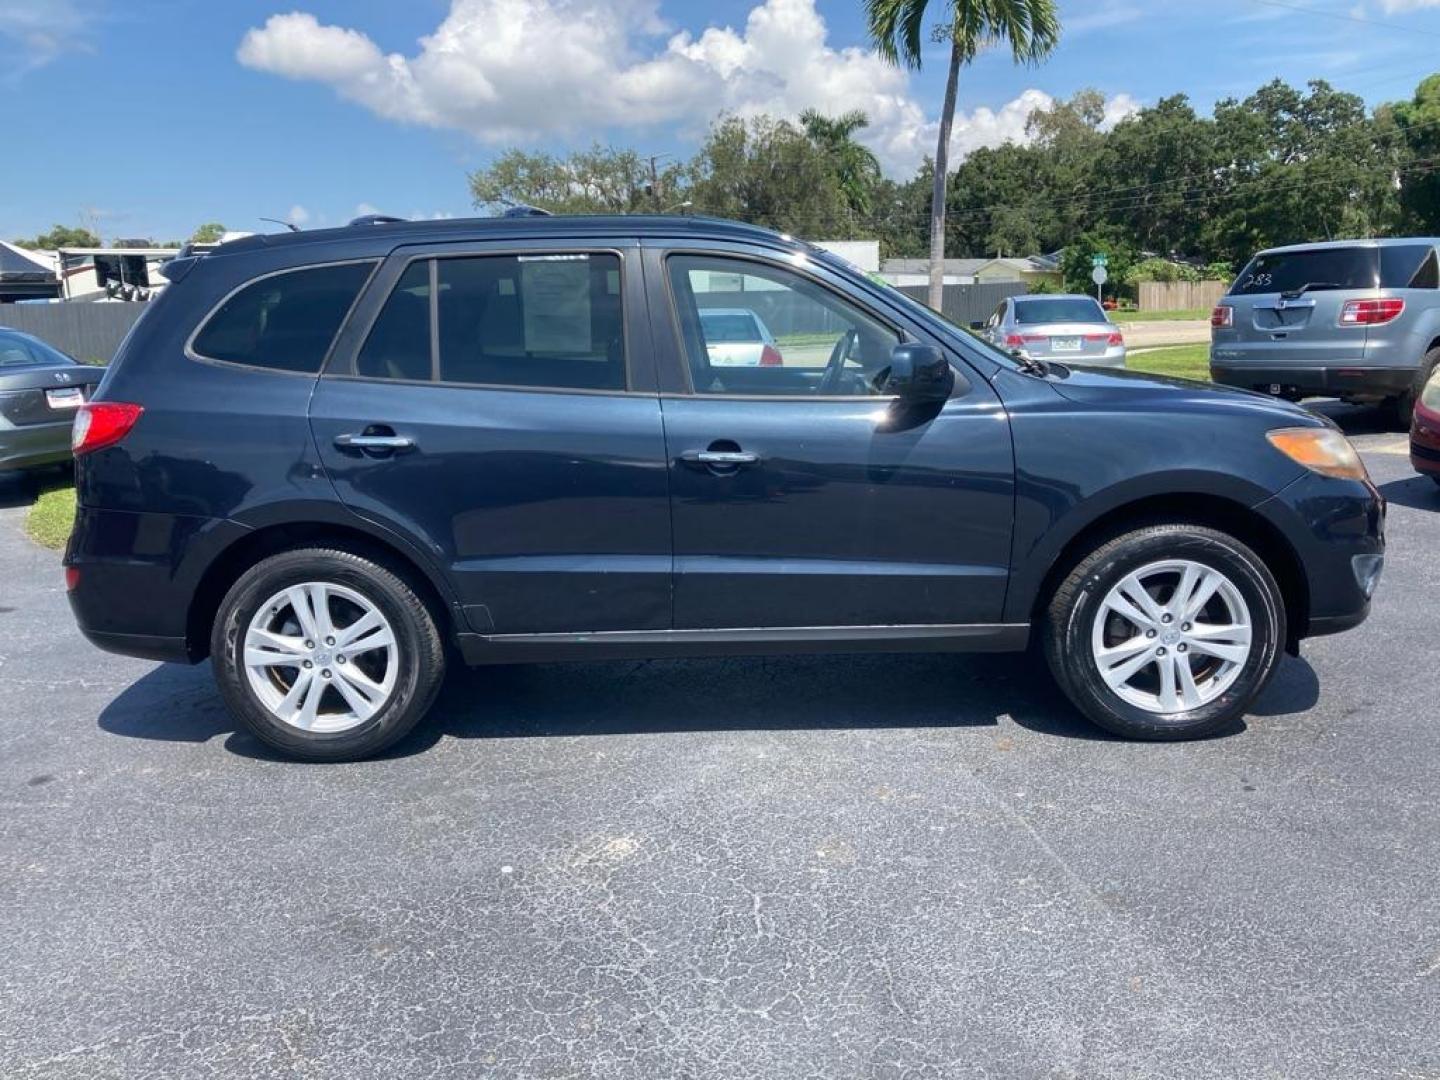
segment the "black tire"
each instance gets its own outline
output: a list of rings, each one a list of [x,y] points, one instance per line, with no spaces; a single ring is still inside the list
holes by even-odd
[[[1440,364],[1440,348],[1435,348],[1426,353],[1417,369],[1414,381],[1409,389],[1400,396],[1386,399],[1382,406],[1385,425],[1392,430],[1409,431],[1412,425],[1415,406],[1429,379]]]
[[[1050,603],[1043,629],[1046,658],[1058,684],[1079,710],[1100,727],[1124,737],[1158,741],[1202,738],[1233,727],[1269,681],[1278,665],[1286,638],[1286,614],[1279,588],[1263,561],[1241,541],[1214,529],[1188,524],[1166,524],[1143,527],[1106,541],[1076,565],[1056,591]],[[1092,648],[1092,632],[1106,595],[1129,574],[1149,564],[1171,559],[1189,560],[1218,571],[1238,590],[1250,615],[1252,633],[1250,649],[1234,682],[1215,698],[1189,711],[1165,714],[1148,711],[1122,698],[1104,682]]]
[[[314,548],[288,551],[264,559],[241,576],[221,602],[212,632],[212,662],[219,687],[230,710],[258,739],[294,758],[318,762],[353,761],[376,755],[406,735],[429,709],[443,681],[446,651],[433,614],[403,577],[372,559],[343,550]],[[375,714],[349,730],[327,733],[304,731],[280,719],[265,706],[252,688],[242,662],[243,635],[260,606],[283,588],[308,582],[330,583],[359,593],[388,620],[396,639],[391,661],[399,665],[392,692]]]

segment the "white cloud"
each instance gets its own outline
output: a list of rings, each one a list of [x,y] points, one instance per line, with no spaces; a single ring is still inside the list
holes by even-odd
[[[1429,9],[1440,8],[1440,0],[1380,0],[1380,7],[1387,14],[1397,14]]]
[[[290,210],[285,219],[288,223],[302,227],[311,220],[311,214],[304,205],[295,204]]]
[[[433,33],[421,39],[417,55],[386,54],[360,30],[323,24],[306,12],[276,15],[245,34],[236,55],[243,65],[289,78],[324,83],[385,119],[463,131],[486,143],[532,143],[555,139],[588,140],[594,130],[672,125],[694,134],[722,111],[792,117],[809,106],[832,114],[861,108],[872,122],[863,137],[892,170],[909,170],[933,149],[938,127],[910,92],[909,75],[863,47],[834,48],[827,43],[827,27],[811,0],[765,0],[750,11],[743,29],[710,27],[697,35],[682,29],[660,44],[655,36],[664,29],[652,0],[451,0],[450,12]],[[998,109],[980,108],[956,115],[951,152],[962,155],[980,146],[1023,139],[1028,112],[1051,102],[1044,92],[1031,89]],[[1110,108],[1130,108],[1131,98],[1116,98]]]
[[[90,15],[73,0],[0,0],[0,42],[18,46],[18,54],[13,58],[5,57],[10,69],[4,73],[7,80],[12,81],[27,72],[46,65],[64,52],[87,51],[91,48],[86,36]]]
[[[361,202],[355,207],[354,214],[355,217],[363,217],[375,215],[382,213],[377,207],[367,202]]]

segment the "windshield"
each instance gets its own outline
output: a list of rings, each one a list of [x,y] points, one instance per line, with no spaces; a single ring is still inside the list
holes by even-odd
[[[1255,256],[1231,287],[1230,295],[1250,295],[1272,293],[1295,292],[1308,287],[1307,291],[1346,289],[1374,289],[1379,283],[1378,250],[1373,247],[1348,247],[1262,254]]]
[[[811,247],[813,256],[850,276],[859,276],[870,285],[883,291],[888,299],[909,312],[920,321],[938,327],[957,340],[957,345],[972,348],[983,354],[985,358],[1014,370],[1021,367],[1015,356],[998,347],[906,293],[878,275],[860,270],[846,260],[823,249]]]
[[[700,312],[700,319],[706,340],[711,343],[730,342],[757,342],[762,340],[754,318],[747,313]]]
[[[0,331],[0,368],[36,365],[74,364],[75,362],[61,352],[38,340],[25,335],[12,332]]]
[[[1014,303],[1016,322],[1022,325],[1031,325],[1047,323],[1102,323],[1108,320],[1097,302],[1088,298],[1072,297],[1048,297],[1031,299],[1016,299]]]

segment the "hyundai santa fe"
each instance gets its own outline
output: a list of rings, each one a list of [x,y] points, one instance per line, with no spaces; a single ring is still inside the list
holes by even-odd
[[[431,706],[447,665],[803,652],[1008,651],[1036,644],[1078,710],[1111,732],[1152,740],[1202,736],[1233,725],[1302,638],[1351,628],[1365,618],[1383,564],[1383,502],[1347,439],[1325,419],[1251,393],[1001,352],[826,252],[763,229],[696,217],[541,217],[418,223],[396,222],[242,239],[168,265],[169,286],[137,324],[74,425],[79,511],[65,561],[69,597],[81,630],[103,649],[191,664],[208,657],[227,705],[262,740],[301,759],[344,760],[377,753],[405,734]],[[705,311],[747,311],[796,347],[778,365],[717,363]]]

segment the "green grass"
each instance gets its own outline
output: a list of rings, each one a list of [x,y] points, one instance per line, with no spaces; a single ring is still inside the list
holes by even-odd
[[[39,544],[52,549],[62,548],[68,540],[74,522],[76,502],[73,484],[67,479],[58,479],[45,485],[29,511],[25,526],[28,535]]]
[[[1110,320],[1117,323],[1187,321],[1202,320],[1208,322],[1211,313],[1210,309],[1193,309],[1191,310],[1165,311],[1113,311],[1108,313]]]
[[[1127,366],[1130,370],[1204,381],[1209,381],[1209,345],[1197,344],[1159,348],[1131,353],[1127,358]]]

